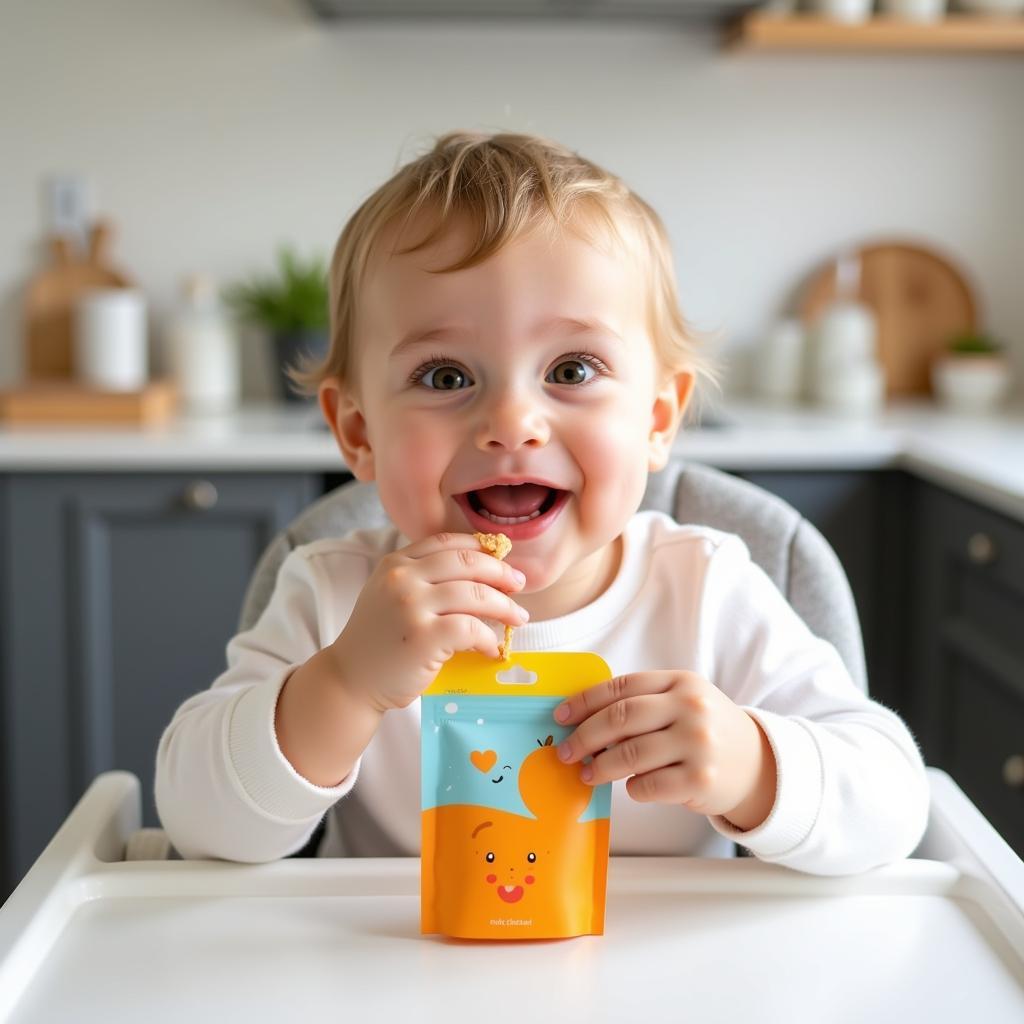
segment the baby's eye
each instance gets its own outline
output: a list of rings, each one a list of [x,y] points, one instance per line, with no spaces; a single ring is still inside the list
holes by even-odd
[[[424,383],[427,388],[432,390],[447,391],[460,390],[472,383],[467,374],[458,367],[449,362],[438,360],[433,360],[416,369],[410,379],[411,384]]]
[[[535,852],[531,852],[527,854],[527,859],[530,864],[535,863],[537,858]]]
[[[489,863],[493,863],[495,859],[495,854],[492,852],[488,852],[485,859]]]
[[[570,356],[564,358],[556,365],[547,379],[555,383],[576,386],[587,384],[607,371],[605,364],[596,357],[586,353],[575,353]],[[589,369],[590,375],[586,375]]]

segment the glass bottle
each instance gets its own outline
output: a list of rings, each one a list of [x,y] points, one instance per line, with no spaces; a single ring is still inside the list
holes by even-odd
[[[195,274],[183,279],[181,303],[169,324],[168,343],[171,369],[183,409],[194,412],[225,412],[237,407],[240,395],[240,373],[238,338],[232,322],[221,307],[213,279],[205,275]]]

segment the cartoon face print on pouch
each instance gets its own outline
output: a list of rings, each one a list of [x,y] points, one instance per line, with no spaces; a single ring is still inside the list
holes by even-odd
[[[499,876],[493,872],[487,873],[485,880],[488,885],[497,885],[497,894],[506,903],[516,903],[524,896],[524,885],[533,885],[537,879],[529,870],[538,862],[537,853],[530,849],[522,859],[522,870],[519,876],[523,884],[517,882],[516,868],[514,864],[498,864],[498,853],[489,849],[484,856],[485,863],[503,871],[503,876],[512,879],[499,884]],[[480,823],[474,830],[472,838],[476,839],[478,834],[494,826],[493,822],[488,820]],[[488,836],[482,835],[483,845],[487,845]],[[551,854],[549,850],[544,853]]]
[[[537,740],[539,747],[523,760],[519,773],[519,788],[524,802],[535,817],[531,820],[497,811],[489,813],[482,809],[470,835],[474,850],[474,861],[483,873],[483,879],[504,903],[518,903],[537,881],[540,872],[547,870],[548,875],[564,858],[566,841],[577,831],[586,829],[576,823],[592,794],[578,778],[578,773],[564,771],[553,744],[553,737],[549,735],[544,742]],[[565,873],[562,867],[554,872],[557,877]]]

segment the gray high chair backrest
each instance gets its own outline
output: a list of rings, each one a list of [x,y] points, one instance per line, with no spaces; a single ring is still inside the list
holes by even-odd
[[[814,634],[834,644],[857,686],[867,692],[864,652],[857,611],[846,575],[835,553],[819,531],[786,502],[759,487],[713,468],[676,458],[660,472],[651,475],[641,508],[662,510],[680,522],[705,525],[738,535],[748,546],[753,560],[765,571]],[[292,548],[326,537],[339,536],[356,529],[388,525],[390,521],[380,503],[375,485],[351,481],[331,491],[303,511],[270,545],[260,559],[246,592],[239,628],[246,629],[255,623],[270,598],[280,565]]]

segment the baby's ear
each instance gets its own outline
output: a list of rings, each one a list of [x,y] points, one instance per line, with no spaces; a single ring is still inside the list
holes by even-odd
[[[351,473],[360,481],[372,481],[375,477],[374,456],[369,442],[366,424],[358,399],[349,388],[336,378],[327,378],[319,385],[318,394],[320,407],[325,420],[333,434]]]
[[[686,371],[667,374],[656,394],[651,413],[651,424],[648,443],[649,472],[661,471],[668,461],[683,413],[689,401],[695,381],[693,373]]]

